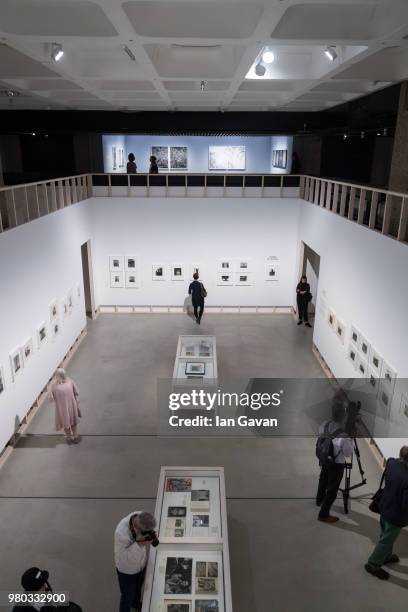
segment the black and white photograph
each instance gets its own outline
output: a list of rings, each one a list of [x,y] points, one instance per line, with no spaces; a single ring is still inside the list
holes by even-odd
[[[200,528],[200,527],[204,528],[208,528],[209,526],[209,515],[207,514],[192,515],[192,524],[193,528]]]
[[[210,498],[210,491],[206,489],[193,489],[191,492],[191,501],[194,502],[208,502]]]
[[[49,314],[50,322],[51,322],[58,317],[58,303],[57,299],[54,299],[49,305]]]
[[[218,600],[212,599],[196,599],[195,602],[195,608],[194,612],[219,612],[219,607]]]
[[[47,327],[44,321],[37,327],[37,347],[40,348],[47,338]]]
[[[346,328],[344,322],[337,318],[336,323],[336,334],[341,342],[343,345],[344,343]]]
[[[166,267],[164,264],[158,263],[160,264],[153,264],[152,267],[152,279],[155,281],[163,281],[167,280],[166,275]]]
[[[204,375],[205,373],[205,363],[201,362],[187,362],[185,368],[185,373],[188,375]]]
[[[351,331],[350,340],[358,349],[360,346],[360,331],[353,325],[351,325]]]
[[[286,169],[287,165],[287,150],[282,149],[278,149],[273,151],[272,159],[272,163],[273,167],[279,168],[282,169]]]
[[[209,146],[209,153],[208,170],[245,170],[246,166],[246,147],[241,145],[239,146]]]
[[[110,271],[113,272],[123,271],[124,267],[124,257],[122,256],[111,255],[109,258]]]
[[[134,256],[125,256],[125,268],[126,270],[131,272],[136,270],[137,264],[137,258]]]
[[[165,576],[165,594],[174,594],[178,595],[183,594],[190,594],[192,591],[192,565],[193,561],[191,558],[177,557],[167,557]]]
[[[164,600],[164,612],[192,612],[191,606],[192,602],[188,600]]]
[[[360,335],[360,346],[359,351],[362,356],[367,360],[368,360],[371,346],[369,341],[361,334]]]
[[[185,517],[187,508],[184,506],[170,506],[168,509],[168,517]]]
[[[166,537],[184,537],[185,531],[185,518],[176,518],[171,516],[167,518],[166,524],[166,528],[165,533]]]
[[[389,390],[393,390],[397,376],[397,373],[394,368],[384,361],[383,364],[382,375],[383,383],[387,386]]]
[[[279,279],[279,269],[278,264],[267,262],[265,268],[265,280],[268,281],[278,281]]]
[[[171,268],[171,277],[173,281],[183,281],[184,279],[184,266],[180,264],[173,264]]]
[[[10,354],[10,363],[13,381],[23,369],[23,357],[21,348],[15,348]]]
[[[218,562],[212,561],[213,562],[203,561],[196,561],[196,578],[203,577],[218,578]]]
[[[234,281],[234,277],[233,273],[229,273],[227,270],[226,272],[222,272],[217,274],[217,285],[220,286],[229,285],[233,285]]]
[[[331,327],[334,331],[336,327],[336,315],[334,311],[330,309],[328,313],[328,318],[327,320],[330,327]]]
[[[249,274],[245,273],[240,273],[236,275],[235,285],[247,286],[251,285],[250,276]]]
[[[33,341],[31,337],[26,339],[26,340],[23,344],[22,349],[24,364],[25,364],[25,366],[32,356],[34,352],[34,350]]]
[[[5,384],[4,371],[2,366],[0,366],[0,396],[5,390]]]
[[[156,157],[157,164],[159,169],[168,170],[169,168],[169,146],[151,146],[151,155]]]
[[[378,353],[374,347],[371,347],[370,356],[370,364],[371,368],[377,372],[379,376],[380,375],[382,370],[383,362],[383,357]]]
[[[170,168],[174,170],[188,170],[188,148],[185,146],[170,146]]]
[[[191,491],[192,485],[192,478],[166,478],[166,492],[187,492]]]
[[[401,416],[408,419],[408,393],[405,393],[401,395],[400,412]]]
[[[356,369],[358,362],[358,354],[356,349],[355,346],[350,344],[348,351],[347,356],[349,360],[353,365]]]
[[[203,578],[199,577],[196,580],[196,588],[195,590],[196,594],[218,593],[218,582],[216,578],[206,577]]]
[[[111,272],[110,275],[110,284],[111,288],[123,288],[124,286],[124,273],[122,272]]]

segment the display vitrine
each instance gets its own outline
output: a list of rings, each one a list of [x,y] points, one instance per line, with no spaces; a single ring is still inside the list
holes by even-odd
[[[217,367],[216,344],[215,336],[190,335],[192,336],[182,335],[179,337],[173,375],[173,379],[177,380],[177,383],[189,381],[193,383],[206,384],[215,384],[218,377]]]

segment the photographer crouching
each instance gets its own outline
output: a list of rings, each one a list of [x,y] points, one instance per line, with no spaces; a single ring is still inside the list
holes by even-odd
[[[130,612],[133,607],[141,611],[141,595],[149,549],[151,545],[155,547],[160,543],[155,532],[156,520],[149,512],[134,512],[121,520],[115,529],[114,547],[115,562],[121,595],[119,612]]]

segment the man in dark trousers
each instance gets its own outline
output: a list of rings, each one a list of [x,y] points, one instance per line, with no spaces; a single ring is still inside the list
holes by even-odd
[[[334,523],[338,521],[338,517],[330,515],[331,508],[336,498],[343,477],[346,461],[351,459],[353,452],[353,444],[351,439],[344,430],[344,424],[346,415],[343,403],[339,402],[335,402],[332,409],[332,420],[326,421],[320,426],[319,432],[319,436],[316,447],[316,451],[321,469],[316,500],[316,505],[321,507],[318,517],[320,521],[328,523]]]
[[[391,575],[382,568],[384,564],[399,563],[399,557],[393,551],[393,546],[403,527],[408,526],[408,446],[402,446],[398,459],[392,458],[387,461],[385,472],[385,486],[379,504],[381,515],[380,521],[381,529],[380,538],[365,567],[366,571],[380,579],[387,580]]]
[[[199,275],[196,271],[193,276],[194,281],[190,284],[188,292],[192,297],[192,303],[194,310],[194,314],[197,324],[200,324],[204,310],[204,300],[207,294],[205,289],[203,283],[199,282]]]
[[[310,286],[305,275],[303,275],[300,280],[298,284],[296,289],[297,297],[297,307],[299,320],[297,325],[301,325],[304,320],[306,327],[312,327],[308,321],[308,305],[311,298],[310,290]]]

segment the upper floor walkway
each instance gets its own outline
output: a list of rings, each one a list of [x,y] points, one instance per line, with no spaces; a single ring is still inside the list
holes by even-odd
[[[299,198],[403,243],[408,244],[408,195],[370,187],[305,175],[249,174],[178,174],[170,173],[154,175],[144,174],[104,174],[97,173],[78,175],[51,180],[12,186],[0,187],[0,233],[92,197],[133,197],[250,198]]]

